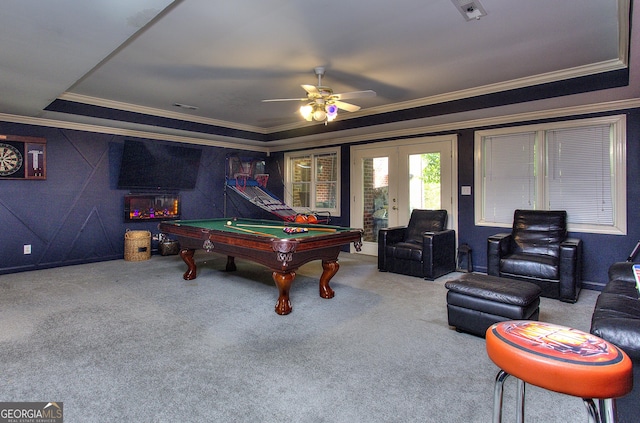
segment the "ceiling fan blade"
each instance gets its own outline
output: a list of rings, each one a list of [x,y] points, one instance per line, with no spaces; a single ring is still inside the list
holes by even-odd
[[[335,94],[334,93],[332,97],[338,100],[350,99],[354,98],[373,97],[377,95],[375,91],[371,90],[366,90],[364,91],[358,91],[350,92]]]
[[[282,99],[266,99],[261,101],[264,102],[275,102],[294,101],[307,101],[310,99],[306,98],[284,98]]]
[[[339,108],[346,111],[353,112],[357,111],[361,109],[361,107],[353,104],[347,103],[340,101],[333,101],[334,104]]]
[[[314,94],[319,95],[320,93],[317,87],[312,85],[301,85],[303,89],[309,93],[310,94]]]

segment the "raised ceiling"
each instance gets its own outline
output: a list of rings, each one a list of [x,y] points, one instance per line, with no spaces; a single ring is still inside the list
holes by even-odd
[[[300,84],[316,84],[313,68],[321,65],[327,69],[323,82],[337,92],[375,89],[377,97],[349,101],[363,107],[356,113],[341,112],[338,119],[359,117],[521,87],[624,68],[627,64],[629,2],[625,0],[479,0],[488,16],[467,22],[457,8],[459,0],[331,1],[322,2],[270,0],[215,1],[209,0],[112,0],[108,2],[23,0],[5,2],[0,20],[0,113],[86,123],[92,118],[47,108],[54,100],[93,105],[265,134],[317,124],[304,122],[297,113],[300,102],[262,103],[262,99],[305,96]],[[177,108],[175,103],[193,106],[197,109]]]

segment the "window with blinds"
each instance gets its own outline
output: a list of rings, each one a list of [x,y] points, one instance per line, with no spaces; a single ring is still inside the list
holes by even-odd
[[[609,117],[477,132],[475,142],[476,204],[475,208],[476,224],[490,226],[511,226],[514,209],[567,210],[569,229],[573,231],[622,234],[626,233],[626,120],[622,115]]]
[[[485,137],[483,152],[484,160],[483,195],[483,213],[488,222],[512,222],[514,209],[536,209],[536,185],[535,148],[536,132],[526,132],[526,133],[491,136]]]
[[[614,225],[613,204],[611,149],[611,124],[588,127],[546,131],[547,157],[546,183],[548,196],[547,209],[566,210],[569,223],[605,225]]]

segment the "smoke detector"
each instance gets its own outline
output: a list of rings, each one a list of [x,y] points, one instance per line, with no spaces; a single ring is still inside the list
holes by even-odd
[[[478,20],[482,17],[488,15],[478,0],[451,0],[458,10],[467,21]]]

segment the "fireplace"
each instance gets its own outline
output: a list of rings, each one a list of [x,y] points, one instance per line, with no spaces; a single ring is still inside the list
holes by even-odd
[[[180,218],[180,199],[179,195],[165,194],[137,194],[135,195],[126,195],[124,201],[124,218],[125,222],[154,220],[167,220]]]

